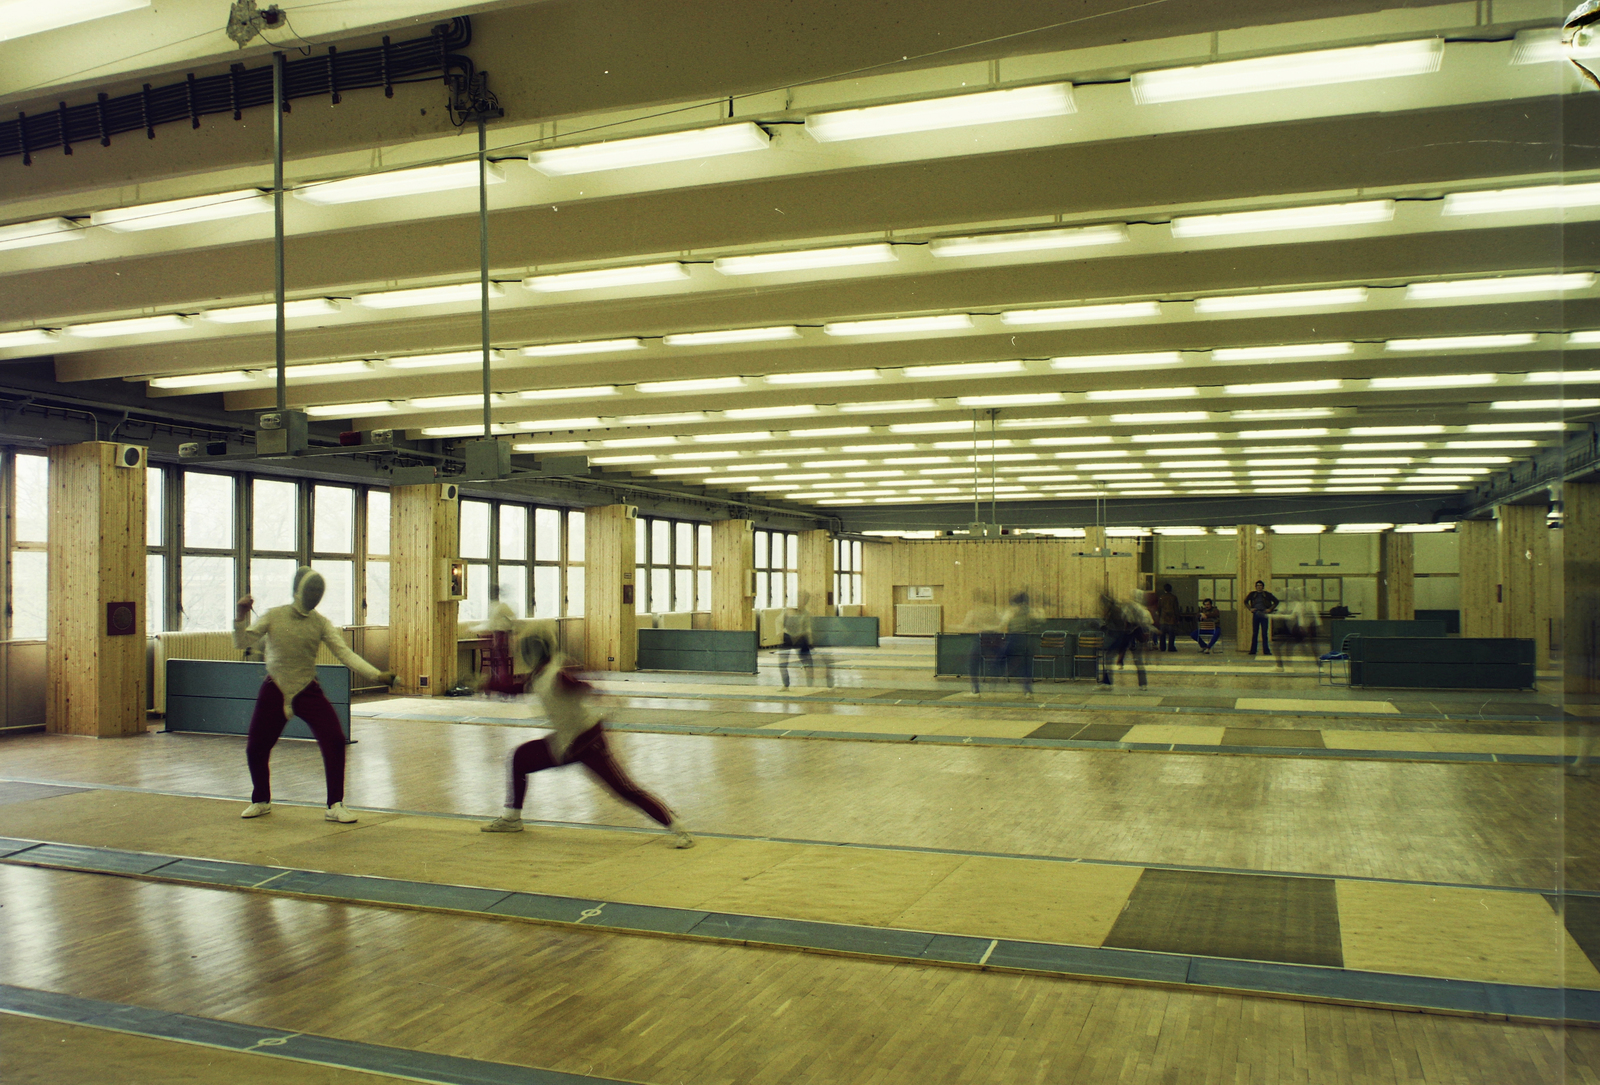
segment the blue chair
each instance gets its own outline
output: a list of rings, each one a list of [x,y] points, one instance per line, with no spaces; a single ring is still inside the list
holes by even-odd
[[[1337,669],[1338,664],[1342,662],[1345,666],[1344,676],[1346,680],[1345,684],[1349,685],[1349,669],[1350,657],[1347,647],[1351,639],[1358,637],[1359,633],[1347,633],[1341,640],[1339,645],[1333,646],[1333,650],[1319,656],[1317,660],[1317,674],[1318,686],[1322,684],[1323,671],[1321,666],[1324,662],[1328,663],[1328,682],[1330,686],[1337,684],[1336,679],[1339,675]]]

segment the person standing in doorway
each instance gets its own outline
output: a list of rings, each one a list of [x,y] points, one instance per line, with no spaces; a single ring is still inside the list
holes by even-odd
[[[1220,612],[1211,599],[1203,599],[1196,615],[1196,628],[1192,636],[1200,646],[1202,654],[1210,654],[1220,637]]]
[[[1165,583],[1157,599],[1156,615],[1159,627],[1159,641],[1158,650],[1165,652],[1176,652],[1177,629],[1181,613],[1181,607],[1170,583]]]
[[[1245,610],[1250,611],[1252,626],[1250,655],[1256,655],[1259,647],[1261,654],[1272,655],[1271,647],[1270,614],[1276,610],[1280,601],[1266,589],[1263,581],[1257,580],[1252,591],[1244,599]]]
[[[247,737],[246,758],[252,782],[251,802],[240,816],[252,819],[271,813],[270,754],[291,716],[298,716],[310,727],[321,751],[325,772],[327,807],[325,821],[351,824],[358,819],[343,806],[345,738],[336,714],[316,678],[316,658],[321,645],[326,644],[340,662],[365,679],[386,686],[394,684],[394,673],[378,670],[351,650],[330,620],[315,610],[326,590],[323,576],[309,567],[298,567],[293,578],[293,604],[271,608],[252,625],[248,624],[254,601],[248,594],[238,601],[234,631],[234,647],[249,650],[265,644],[266,678],[258,694]]]

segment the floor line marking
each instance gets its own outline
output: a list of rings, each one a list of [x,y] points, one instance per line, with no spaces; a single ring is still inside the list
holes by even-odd
[[[998,939],[992,939],[978,963],[981,966],[986,965],[998,944]]]

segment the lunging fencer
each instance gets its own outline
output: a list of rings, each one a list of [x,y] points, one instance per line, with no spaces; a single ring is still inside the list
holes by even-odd
[[[271,813],[270,756],[290,717],[298,716],[308,724],[320,748],[325,770],[327,807],[325,821],[351,824],[358,819],[343,806],[345,739],[334,710],[316,679],[316,659],[320,645],[326,644],[340,661],[364,679],[386,685],[393,684],[394,674],[378,670],[349,648],[330,619],[315,611],[325,592],[325,579],[310,567],[299,567],[293,576],[293,603],[268,610],[252,626],[249,622],[254,600],[249,594],[238,601],[234,631],[234,646],[248,650],[265,643],[266,678],[258,694],[247,737],[246,756],[252,783],[251,802],[240,816],[254,818]]]
[[[663,803],[632,780],[610,752],[604,733],[604,718],[591,706],[595,688],[579,676],[575,664],[558,653],[552,641],[544,634],[536,631],[519,638],[516,649],[529,675],[528,691],[541,706],[553,734],[520,745],[512,753],[507,800],[501,816],[480,827],[483,832],[519,832],[523,830],[522,815],[529,774],[573,763],[582,764],[619,798],[630,803],[673,834],[676,848],[693,848],[695,841]]]

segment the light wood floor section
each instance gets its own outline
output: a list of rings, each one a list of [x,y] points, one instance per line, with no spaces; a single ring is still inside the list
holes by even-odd
[[[1154,1081],[1274,1085],[1595,1082],[1600,1032],[1272,1000],[901,965],[381,909],[313,903],[40,870],[0,868],[7,918],[0,930],[0,981],[174,1011],[420,1050],[654,1083],[769,1085],[796,1082],[952,1083],[999,1082],[1147,1083]],[[238,1081],[221,1073],[199,1080]]]

